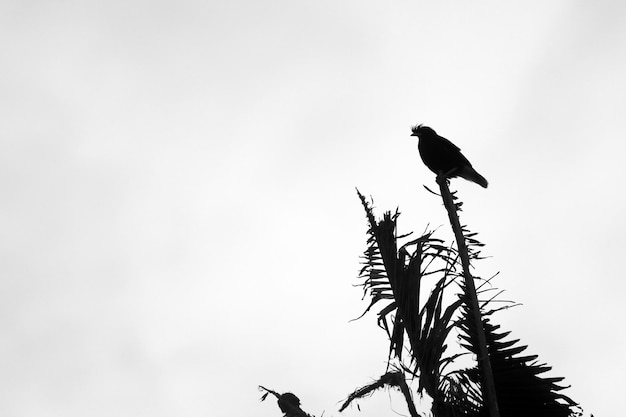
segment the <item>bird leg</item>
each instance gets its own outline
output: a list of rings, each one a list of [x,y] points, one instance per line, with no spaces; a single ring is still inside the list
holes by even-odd
[[[449,184],[450,173],[451,175],[455,170],[455,168],[452,169],[446,172],[442,171],[439,171],[439,173],[437,176],[437,180],[441,179],[445,179],[447,184]]]

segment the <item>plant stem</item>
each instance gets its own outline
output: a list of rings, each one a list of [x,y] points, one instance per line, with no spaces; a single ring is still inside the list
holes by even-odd
[[[469,307],[473,314],[477,331],[479,347],[478,364],[481,371],[482,379],[482,390],[485,403],[489,409],[489,415],[492,417],[500,417],[499,412],[494,381],[482,320],[482,315],[480,311],[474,280],[470,272],[470,265],[469,254],[454,202],[452,196],[448,187],[446,178],[442,175],[437,175],[437,182],[440,188],[443,200],[457,243],[457,247],[460,255],[467,294],[466,295],[470,303]]]

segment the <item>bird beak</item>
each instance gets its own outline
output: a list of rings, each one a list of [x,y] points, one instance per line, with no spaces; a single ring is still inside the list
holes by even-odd
[[[417,134],[416,133],[412,133],[411,136],[417,136]]]

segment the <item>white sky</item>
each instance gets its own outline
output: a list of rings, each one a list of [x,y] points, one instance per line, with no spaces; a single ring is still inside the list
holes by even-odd
[[[626,232],[623,158],[626,129],[626,3],[615,1],[472,2],[278,1],[122,1],[96,2],[0,2],[0,245],[0,416],[280,416],[274,401],[258,403],[257,384],[298,394],[307,412],[337,417],[338,401],[384,372],[388,341],[371,316],[349,324],[367,306],[355,284],[367,226],[354,187],[374,197],[378,213],[401,206],[400,232],[442,225],[440,237],[450,237],[441,203],[421,186],[434,186],[433,176],[421,163],[409,126],[424,122],[457,144],[490,183],[489,190],[458,180],[452,182],[465,204],[462,220],[479,233],[491,258],[478,265],[481,276],[502,271],[495,283],[523,306],[496,316],[497,321],[573,387],[565,392],[599,417],[621,411],[626,339],[619,327],[624,317],[623,237]],[[398,396],[381,393],[344,414],[365,417],[407,412]]]

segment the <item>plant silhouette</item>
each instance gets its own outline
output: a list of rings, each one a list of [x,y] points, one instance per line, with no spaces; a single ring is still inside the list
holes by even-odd
[[[497,307],[499,291],[491,286],[491,279],[483,280],[469,274],[472,263],[480,259],[483,245],[467,227],[459,225],[458,213],[462,204],[449,189],[447,177],[440,172],[437,180],[457,241],[456,247],[445,244],[430,231],[400,246],[398,240],[409,236],[397,236],[398,212],[386,212],[381,220],[376,220],[371,203],[357,190],[368,220],[368,246],[364,256],[364,265],[360,275],[365,281],[361,284],[372,300],[366,311],[378,304],[384,303],[378,312],[378,323],[386,332],[390,341],[389,365],[396,359],[407,375],[419,379],[417,393],[425,392],[433,399],[431,412],[434,417],[461,416],[515,417],[519,416],[560,417],[581,415],[575,402],[561,392],[565,387],[556,384],[564,378],[543,378],[539,376],[552,368],[538,362],[536,355],[519,356],[528,347],[518,345],[519,340],[506,339],[510,332],[499,332],[500,327],[491,323],[493,313],[511,306],[510,302],[503,307]],[[477,359],[474,366],[454,369],[451,365],[468,353]],[[459,333],[461,352],[447,353],[452,329]],[[445,303],[444,292],[454,284],[461,292],[449,302]],[[430,276],[439,277],[429,292],[424,287],[424,280]],[[403,365],[404,342],[408,340],[409,366]],[[352,394],[342,408],[359,397]]]

